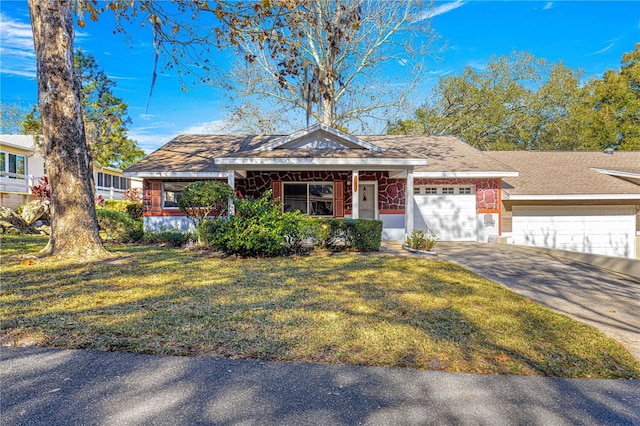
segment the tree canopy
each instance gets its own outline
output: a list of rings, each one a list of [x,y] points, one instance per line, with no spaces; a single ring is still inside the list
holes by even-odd
[[[226,183],[219,181],[199,181],[187,185],[181,192],[178,202],[179,209],[186,215],[194,220],[196,225],[203,221],[207,216],[213,212],[219,215],[224,215],[227,211],[229,199],[233,194],[232,188]]]
[[[93,55],[84,53],[81,49],[77,49],[74,54],[74,66],[76,78],[81,88],[81,98],[87,145],[91,158],[97,161],[102,165],[120,168],[125,168],[144,157],[145,153],[138,147],[137,142],[127,137],[128,126],[132,123],[128,113],[128,104],[121,98],[115,96],[113,92],[116,86],[116,82],[107,76],[106,72],[100,67]],[[36,104],[30,112],[25,115],[22,124],[22,133],[37,135],[42,134],[42,124],[39,110]]]
[[[269,132],[277,122],[282,126],[295,110],[296,127],[303,127],[305,118],[339,128],[366,130],[375,122],[384,124],[385,120],[396,114],[420,77],[424,61],[431,48],[435,37],[426,20],[417,19],[430,5],[411,0],[377,2],[366,0],[307,0],[290,3],[286,13],[261,21],[260,31],[273,28],[266,39],[262,34],[242,33],[236,40],[236,50],[241,53],[230,70],[221,71],[222,78],[215,80],[236,103],[228,119],[237,124],[258,133]],[[383,80],[384,68],[394,65],[397,71],[392,79]]]
[[[480,149],[505,150],[598,150],[608,147],[623,149],[640,149],[640,43],[634,51],[623,55],[621,70],[607,70],[602,78],[593,78],[583,83],[581,70],[573,70],[562,63],[550,63],[543,59],[538,59],[527,53],[515,53],[511,56],[492,59],[483,70],[466,67],[460,75],[442,77],[424,105],[415,111],[412,118],[390,123],[388,131],[393,134],[453,135]]]

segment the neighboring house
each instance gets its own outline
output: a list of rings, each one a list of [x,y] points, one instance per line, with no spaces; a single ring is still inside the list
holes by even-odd
[[[30,187],[39,183],[39,179],[46,175],[44,157],[41,149],[37,145],[35,137],[28,135],[0,135],[0,205],[5,207],[14,208],[28,201],[33,197]],[[121,170],[109,167],[104,167],[95,162],[93,176],[96,187],[96,194],[101,195],[106,199],[122,199],[125,191],[131,187],[142,188],[142,180],[133,178],[125,178]]]
[[[513,151],[509,152],[490,152],[490,156],[518,171],[520,176],[504,177],[502,187],[502,235],[511,239],[513,243],[632,258],[640,258],[640,152],[620,151],[614,153],[592,152],[555,152]]]
[[[142,191],[142,179],[132,178],[125,177],[122,170],[115,168],[100,165],[98,162],[94,162],[93,172],[93,176],[95,187],[95,194],[101,196],[105,199],[120,200],[124,199],[124,192],[131,188],[138,188]]]
[[[375,218],[383,221],[383,238],[401,240],[414,229],[432,230],[442,240],[465,241],[487,241],[500,235],[501,178],[518,175],[515,170],[453,137],[387,136],[351,136],[320,123],[295,134],[282,136],[181,135],[126,170],[125,176],[144,179],[145,197],[144,221],[146,230],[169,228],[188,229],[192,224],[179,210],[177,204],[182,189],[191,182],[208,179],[224,180],[239,194],[245,197],[258,197],[268,190],[281,199],[284,211],[298,210],[319,217]]]

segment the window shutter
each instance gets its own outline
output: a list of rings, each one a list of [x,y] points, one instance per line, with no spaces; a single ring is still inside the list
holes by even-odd
[[[334,181],[334,217],[344,217],[344,181]]]
[[[162,212],[162,190],[161,181],[151,181],[151,212]]]
[[[275,199],[281,198],[281,195],[282,181],[277,181],[273,180],[271,184],[272,194],[272,198]]]

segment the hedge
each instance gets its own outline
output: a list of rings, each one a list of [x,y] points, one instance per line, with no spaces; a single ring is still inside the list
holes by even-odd
[[[131,219],[136,220],[140,220],[142,217],[142,213],[143,213],[141,204],[125,200],[114,200],[108,199],[104,201],[104,207],[96,206],[96,210],[109,210],[116,211],[128,214]]]
[[[371,219],[345,219],[335,218],[325,219],[321,218],[319,219],[314,219],[315,223],[313,229],[317,244],[328,249],[336,251],[348,249],[354,249],[365,252],[372,251],[378,251],[381,243],[382,229],[382,221]]]

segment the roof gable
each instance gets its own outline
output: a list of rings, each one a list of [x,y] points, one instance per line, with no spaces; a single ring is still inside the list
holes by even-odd
[[[256,151],[270,151],[278,149],[350,149],[367,150],[373,152],[382,152],[384,149],[361,139],[320,123],[319,123],[290,135],[283,136],[271,142],[257,148]]]

